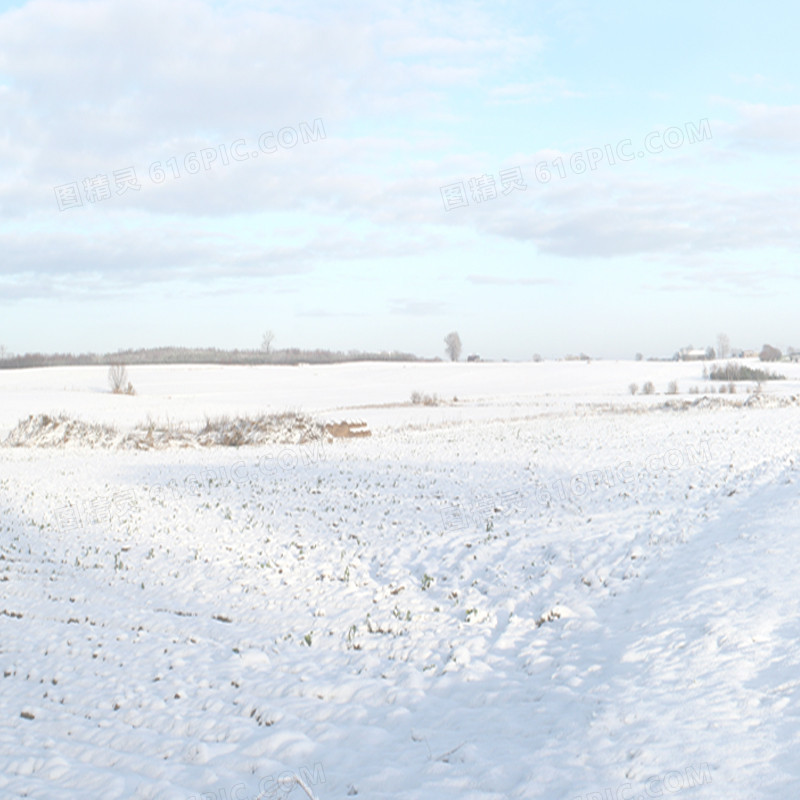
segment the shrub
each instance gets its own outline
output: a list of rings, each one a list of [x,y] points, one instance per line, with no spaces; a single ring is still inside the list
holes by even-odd
[[[650,395],[655,393],[655,386],[651,381],[647,381],[642,388],[642,392],[646,395]]]
[[[673,380],[668,385],[667,394],[672,395],[678,395],[678,386],[677,381]]]
[[[435,406],[439,404],[439,399],[436,394],[430,395],[421,393],[415,390],[411,395],[411,403],[415,405]]]
[[[757,381],[774,380],[782,380],[786,377],[769,371],[738,364],[726,364],[722,366],[715,365],[712,369],[709,376],[711,380],[717,380],[729,382],[740,380],[753,380]]]
[[[628,386],[631,395],[635,395],[637,393],[638,389],[638,385],[636,383],[632,383]]]
[[[697,386],[691,386],[689,390],[689,394],[699,394],[700,392],[699,387]]]
[[[123,394],[134,395],[135,391],[131,383],[128,378],[127,369],[124,364],[119,363],[110,365],[108,373],[108,380],[112,393],[117,394]]]
[[[736,385],[732,382],[731,381],[728,385],[728,393],[731,394],[735,394],[736,392]]]

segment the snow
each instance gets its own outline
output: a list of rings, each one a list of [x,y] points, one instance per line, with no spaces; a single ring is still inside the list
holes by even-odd
[[[364,420],[372,436],[302,444],[277,440],[246,447],[197,446],[139,450],[116,446],[113,437],[72,441],[67,446],[0,446],[0,797],[173,799],[282,797],[495,800],[500,798],[797,797],[800,792],[800,598],[797,594],[800,364],[773,364],[788,380],[765,384],[762,395],[689,395],[689,386],[707,387],[699,362],[545,362],[524,364],[354,364],[319,367],[131,367],[135,397],[110,395],[103,367],[0,371],[0,441],[30,414],[59,415],[128,432],[150,420],[201,428],[206,416],[301,412],[323,422]],[[631,397],[626,387],[652,379],[659,395]],[[444,398],[438,407],[410,405],[413,390]],[[663,394],[674,378],[681,394]]]

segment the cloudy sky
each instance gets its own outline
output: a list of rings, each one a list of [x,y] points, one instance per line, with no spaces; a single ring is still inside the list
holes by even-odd
[[[29,1],[0,3],[0,343],[12,352],[101,351],[160,345],[257,347],[266,328],[275,331],[274,346],[408,351],[427,356],[443,355],[443,335],[457,329],[466,350],[490,358],[526,359],[584,351],[596,357],[669,356],[682,345],[714,345],[718,331],[727,331],[733,347],[800,346],[798,155],[800,151],[799,10],[783,3],[728,0],[653,3],[585,0],[379,3],[375,0],[202,2],[198,0]]]

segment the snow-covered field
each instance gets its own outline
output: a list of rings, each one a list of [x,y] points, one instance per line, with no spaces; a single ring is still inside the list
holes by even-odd
[[[257,797],[476,800],[511,798],[660,798],[800,798],[800,595],[794,570],[800,559],[800,365],[774,365],[789,379],[764,385],[762,394],[688,395],[689,387],[706,388],[699,363],[546,362],[537,364],[356,364],[321,367],[130,367],[137,396],[111,396],[104,367],[0,371],[0,442],[29,414],[57,414],[127,430],[146,422],[201,427],[206,417],[299,411],[323,422],[364,421],[372,436],[232,448],[180,446],[144,450],[70,443],[63,447],[0,447],[0,798],[115,798],[253,800]],[[443,398],[439,406],[410,405],[413,390]],[[660,394],[630,396],[627,386],[649,380]],[[664,395],[670,380],[678,380],[680,395]]]

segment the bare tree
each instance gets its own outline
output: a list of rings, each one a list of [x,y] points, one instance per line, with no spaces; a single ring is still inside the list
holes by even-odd
[[[460,357],[462,349],[462,344],[458,333],[454,331],[446,335],[444,339],[446,346],[446,352],[451,361],[457,361]]]
[[[724,333],[719,333],[717,336],[717,357],[722,358],[727,358],[730,353],[730,344],[729,337]]]
[[[0,361],[5,360],[7,357],[7,351],[5,346],[0,344]]]
[[[262,340],[261,349],[268,354],[271,352],[271,346],[274,339],[274,334],[272,330],[267,330],[264,334]]]

